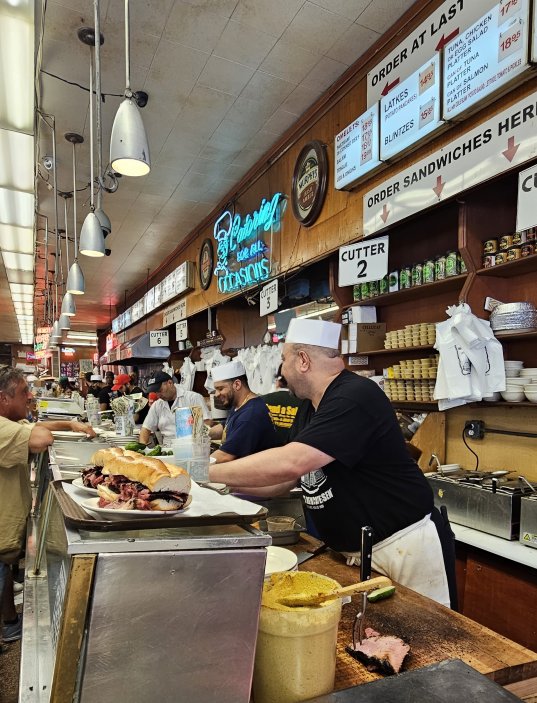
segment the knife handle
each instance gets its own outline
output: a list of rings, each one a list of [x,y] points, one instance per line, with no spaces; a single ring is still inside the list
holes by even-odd
[[[363,526],[361,530],[361,554],[360,577],[360,581],[365,581],[371,579],[372,546],[373,546],[372,528],[369,526]]]

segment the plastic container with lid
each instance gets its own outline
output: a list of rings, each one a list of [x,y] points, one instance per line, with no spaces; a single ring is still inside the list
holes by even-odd
[[[335,676],[337,633],[341,610],[341,598],[336,598],[316,607],[288,607],[278,603],[278,598],[291,593],[314,593],[327,592],[340,586],[337,582],[329,578],[313,572],[287,572],[274,575],[264,584],[256,650],[253,683],[254,703],[295,703],[328,693],[333,690]]]

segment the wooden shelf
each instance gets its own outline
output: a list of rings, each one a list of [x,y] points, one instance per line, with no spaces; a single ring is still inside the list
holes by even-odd
[[[518,406],[531,407],[537,407],[537,403],[527,401],[517,402],[510,402],[501,400],[496,402],[490,402],[486,401],[476,402],[468,404],[468,407],[481,408],[488,406],[492,406],[497,407],[497,406],[510,407]]]
[[[514,339],[512,340],[537,339],[537,331],[525,332],[513,330],[507,331],[499,331],[495,332],[495,336],[499,341],[503,340],[507,340]]]
[[[395,355],[405,354],[411,352],[415,352],[428,351],[433,350],[433,345],[425,345],[427,346],[405,347],[393,349],[385,349],[363,352],[356,353],[363,356]]]
[[[489,276],[506,278],[537,271],[537,253],[530,256],[488,268],[478,269],[477,274],[481,276]]]
[[[373,305],[381,307],[418,299],[441,293],[460,290],[467,277],[467,273],[447,278],[443,280],[410,288],[355,302],[345,306],[344,309],[355,306],[368,305]]]
[[[437,401],[391,401],[392,405],[395,409],[411,409],[409,410],[418,409],[427,409],[429,410],[434,409],[438,410],[438,405]]]

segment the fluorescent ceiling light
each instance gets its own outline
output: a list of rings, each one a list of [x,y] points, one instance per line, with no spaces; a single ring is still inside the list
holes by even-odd
[[[11,298],[14,303],[28,303],[33,304],[33,294],[32,294],[11,293]]]
[[[17,314],[33,314],[33,302],[28,302],[24,303],[19,301],[15,302],[14,300],[14,309]]]
[[[67,339],[70,346],[77,347],[96,347],[96,344],[88,342],[81,342],[71,341],[69,335],[67,335],[66,338]]]
[[[10,4],[4,3],[0,6],[0,23],[2,27],[2,40],[0,44],[0,84],[4,92],[4,99],[0,100],[0,126],[30,133],[33,131],[34,85],[33,75],[34,47],[34,23],[33,2],[15,2],[11,0]]]
[[[25,284],[33,287],[34,280],[34,276],[33,271],[23,271],[15,269],[6,269],[6,273],[8,280],[10,284]]]
[[[22,271],[33,271],[34,267],[34,258],[33,254],[25,254],[3,251],[2,254],[6,269],[14,269]]]
[[[81,331],[71,330],[67,336],[73,339],[84,339],[97,340],[97,333],[87,332]]]
[[[321,316],[325,314],[337,311],[340,308],[336,305],[335,305],[319,309],[308,313],[303,315],[296,316],[303,319]]]
[[[34,136],[4,129],[0,129],[0,186],[29,193],[34,193],[33,177],[34,173]]]
[[[33,228],[25,228],[4,224],[0,224],[0,248],[5,251],[18,252],[22,253],[33,254],[34,250],[34,232]]]
[[[15,282],[10,282],[9,286],[12,294],[17,293],[30,294],[33,296],[34,292],[34,288],[33,284],[23,284]]]
[[[28,228],[33,226],[34,216],[34,195],[30,193],[26,193],[19,191],[0,187],[0,222],[6,224],[10,224]]]

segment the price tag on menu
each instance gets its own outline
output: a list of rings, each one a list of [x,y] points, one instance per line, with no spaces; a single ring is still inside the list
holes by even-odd
[[[165,347],[169,345],[169,334],[168,330],[162,330],[158,331],[150,331],[150,347]]]
[[[274,279],[261,289],[260,298],[260,317],[264,316],[278,309],[278,280]]]
[[[500,62],[518,51],[521,47],[523,34],[523,22],[520,18],[513,20],[511,25],[499,35],[498,55],[498,59]]]
[[[388,259],[389,239],[387,235],[373,240],[363,240],[339,249],[339,286],[346,286],[380,280],[388,273]]]
[[[521,0],[500,0],[499,7],[499,18],[502,23],[507,20],[516,15],[520,10]]]
[[[176,323],[176,341],[185,341],[188,337],[188,325],[187,320],[182,320]]]

